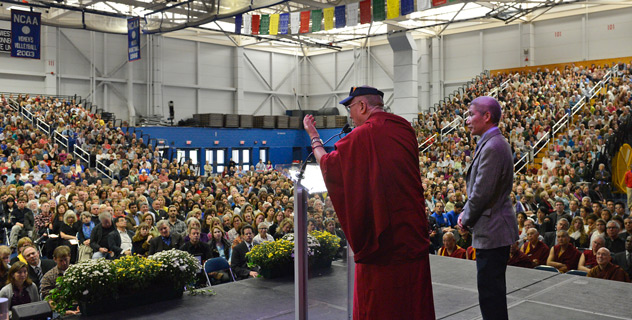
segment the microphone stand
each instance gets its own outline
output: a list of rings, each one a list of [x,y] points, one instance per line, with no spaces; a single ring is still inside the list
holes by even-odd
[[[313,150],[304,161],[300,169],[298,177],[297,184],[300,184],[301,180],[304,178],[304,174],[306,167],[308,159],[314,154]],[[346,125],[342,128],[341,132],[333,136],[328,139],[323,143],[323,148],[325,144],[326,144],[334,138],[350,132],[352,131],[352,128],[348,125],[350,124],[344,124]]]

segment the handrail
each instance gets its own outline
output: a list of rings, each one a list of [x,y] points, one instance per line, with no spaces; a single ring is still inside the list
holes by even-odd
[[[53,140],[63,146],[67,152],[69,147],[68,138],[64,136],[60,133],[56,131],[54,131],[53,136]]]
[[[103,175],[109,179],[112,180],[114,175],[112,170],[100,160],[96,160],[96,170]]]
[[[37,128],[44,132],[49,136],[50,136],[50,125],[45,122],[40,118],[36,118],[36,123]]]
[[[568,122],[568,115],[566,112],[563,117],[558,120],[558,122],[554,124],[552,128],[553,134],[552,136],[555,137],[555,136]]]
[[[90,166],[90,153],[85,150],[78,145],[75,145],[74,147],[73,154],[84,162],[88,164],[87,168],[88,167]]]
[[[526,154],[518,160],[514,165],[514,172],[520,172],[528,163],[528,154]],[[517,166],[521,164],[522,162],[522,165],[518,168],[516,169]]]
[[[419,143],[418,149],[421,150],[421,153],[425,152],[434,142],[434,140],[437,136],[437,133],[435,133],[430,137],[425,140],[425,141],[420,144]]]

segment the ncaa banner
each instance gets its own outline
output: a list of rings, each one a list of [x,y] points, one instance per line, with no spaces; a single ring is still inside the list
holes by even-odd
[[[40,59],[40,42],[41,20],[41,14],[36,12],[21,11],[12,9],[11,12],[11,24],[12,40],[11,57],[17,57],[35,59]]]
[[[11,51],[11,30],[1,29],[0,30],[0,52],[5,52],[10,53]]]
[[[140,17],[135,17],[127,20],[128,30],[128,61],[133,61],[141,59],[140,50]]]

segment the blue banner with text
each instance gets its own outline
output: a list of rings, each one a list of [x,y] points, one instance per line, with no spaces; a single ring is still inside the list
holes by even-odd
[[[128,61],[133,61],[137,60],[141,58],[140,51],[140,17],[134,17],[136,18],[131,18],[127,20],[128,28]]]
[[[41,14],[37,12],[30,12],[11,9],[11,26],[12,40],[11,57],[17,57],[35,59],[40,59],[40,42],[41,20]]]

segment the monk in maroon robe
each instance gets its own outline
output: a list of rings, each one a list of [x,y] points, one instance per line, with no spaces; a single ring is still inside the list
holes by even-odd
[[[533,268],[535,265],[533,261],[526,254],[520,250],[520,246],[518,242],[515,242],[510,248],[510,254],[509,259],[507,263],[509,266],[513,266],[527,268]]]
[[[597,261],[598,265],[594,267],[588,272],[587,276],[597,278],[625,282],[630,282],[630,279],[627,273],[620,267],[611,263],[611,259],[612,259],[610,251],[604,247],[598,250],[596,256]]]
[[[588,272],[598,264],[596,257],[597,252],[600,248],[605,247],[605,237],[598,235],[593,240],[591,243],[591,249],[586,249],[582,254],[579,261],[578,266],[578,270]]]
[[[521,251],[527,255],[531,259],[535,265],[546,265],[546,264],[550,251],[549,247],[543,242],[539,240],[539,233],[536,228],[532,228],[527,231],[527,240],[521,248]]]
[[[315,157],[321,168],[328,191],[356,261],[353,319],[435,319],[429,263],[429,235],[418,158],[418,147],[414,131],[409,122],[403,118],[383,111],[383,92],[371,87],[353,87],[348,98],[341,102],[347,109],[356,128],[335,144],[336,150],[326,154],[315,126],[314,118],[310,115],[304,117],[304,126],[310,137]]]
[[[462,259],[467,259],[466,250],[457,245],[456,246],[456,242],[453,232],[448,232],[443,235],[443,240],[444,246],[439,249],[437,255],[450,257]]]
[[[547,265],[555,267],[559,272],[565,273],[570,270],[577,269],[578,264],[581,254],[570,241],[570,237],[567,231],[563,230],[559,230],[556,234],[558,244],[551,248],[549,256],[547,260]]]

